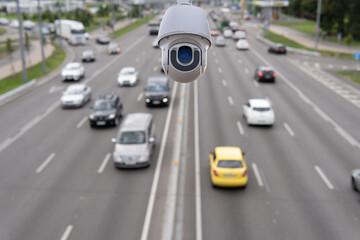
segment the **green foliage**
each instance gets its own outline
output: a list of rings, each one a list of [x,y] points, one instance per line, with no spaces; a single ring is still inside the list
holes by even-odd
[[[92,15],[87,11],[83,9],[77,8],[77,9],[70,11],[66,13],[65,14],[65,18],[68,19],[79,21],[83,23],[85,27],[90,25],[92,23],[93,19]]]
[[[7,38],[6,41],[6,50],[10,56],[14,51],[14,46],[13,48],[11,39]]]
[[[0,35],[5,34],[6,33],[6,29],[5,29],[1,27],[0,28]]]
[[[29,37],[27,32],[25,32],[25,41],[24,46],[27,52],[28,50],[29,52],[31,45],[30,44]]]
[[[348,79],[357,83],[360,84],[360,72],[358,71],[336,71],[337,74]]]
[[[22,79],[22,72],[18,72],[18,73],[12,75],[6,78],[0,80],[0,94],[2,94],[11,90],[23,84]],[[47,72],[50,72],[54,70],[61,65],[61,64],[64,60],[66,55],[64,50],[60,50],[59,46],[55,46],[55,49],[51,56],[46,59],[45,63]],[[45,74],[42,73],[42,69],[41,62],[27,69],[28,79],[37,79],[45,75]]]

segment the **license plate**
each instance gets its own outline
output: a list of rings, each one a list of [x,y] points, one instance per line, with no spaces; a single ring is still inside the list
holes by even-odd
[[[237,176],[233,174],[224,174],[224,177],[229,178],[234,178]]]
[[[271,77],[267,75],[265,78],[268,79]]]
[[[160,104],[160,101],[158,100],[154,101],[153,100],[153,104]]]
[[[98,121],[96,124],[100,126],[102,126],[106,124],[104,121]]]

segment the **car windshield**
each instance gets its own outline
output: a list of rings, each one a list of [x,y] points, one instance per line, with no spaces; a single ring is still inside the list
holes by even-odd
[[[141,144],[145,143],[145,132],[143,131],[122,131],[121,133],[120,131],[119,141],[117,141],[121,144]]]
[[[95,102],[93,109],[96,110],[109,110],[113,109],[113,107],[111,103],[111,102],[102,101],[99,101]]]
[[[135,73],[135,71],[131,70],[123,70],[125,71],[121,71],[121,75],[134,75]]]
[[[217,167],[222,168],[242,168],[243,166],[242,167],[242,163],[241,161],[231,160],[219,160],[218,163]]]
[[[110,43],[109,48],[114,49],[112,48],[117,48],[118,47],[117,44],[111,44]]]
[[[263,112],[270,111],[270,108],[260,107],[254,107],[253,109],[254,111]]]
[[[68,65],[64,68],[67,70],[75,70],[79,68],[79,66],[75,65]]]
[[[73,34],[84,34],[85,33],[85,29],[78,30],[76,29],[72,29],[71,32]]]
[[[68,95],[74,95],[81,94],[84,92],[80,89],[70,89],[66,91],[65,94]]]
[[[153,82],[155,83],[149,83],[147,89],[149,91],[157,92],[158,91],[167,91],[167,86],[166,84],[157,82],[158,83]]]

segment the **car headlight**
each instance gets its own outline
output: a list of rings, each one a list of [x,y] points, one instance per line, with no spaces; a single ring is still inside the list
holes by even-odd
[[[115,114],[113,113],[109,115],[108,118],[112,118],[110,119],[115,118]]]
[[[165,103],[169,102],[168,101],[168,98],[165,97],[165,99],[164,97],[162,101]]]
[[[150,99],[148,98],[146,98],[145,101],[146,103],[150,103]]]
[[[139,162],[143,162],[148,161],[148,154],[149,156],[148,152],[143,155],[141,157],[140,155]]]
[[[90,119],[94,119],[95,118],[94,114],[90,114],[89,117]]]
[[[117,162],[122,162],[123,160],[121,156],[113,154],[114,161]]]

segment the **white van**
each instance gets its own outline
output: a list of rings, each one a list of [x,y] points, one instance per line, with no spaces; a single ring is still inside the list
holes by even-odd
[[[152,114],[146,113],[131,113],[133,114],[128,114],[122,122],[119,130],[117,138],[113,138],[112,141],[115,145],[113,156],[114,163],[115,167],[122,168],[134,168],[145,167],[149,166],[152,159],[153,152],[155,145],[155,126],[153,122],[153,118]]]

